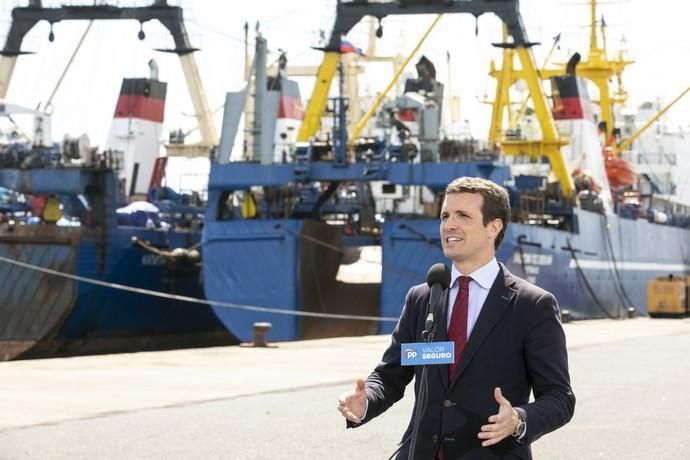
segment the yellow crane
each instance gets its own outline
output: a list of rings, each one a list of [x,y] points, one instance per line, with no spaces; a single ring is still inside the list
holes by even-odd
[[[609,58],[606,46],[605,23],[597,21],[597,0],[590,0],[590,36],[588,56],[577,65],[577,75],[591,81],[597,86],[599,94],[598,104],[601,108],[601,120],[605,122],[606,138],[610,136],[614,127],[613,110],[613,104],[623,104],[627,98],[627,93],[622,86],[622,74],[626,66],[634,63],[634,61],[625,59],[623,49],[619,52],[617,57],[613,59]],[[497,95],[502,92],[501,97],[514,84],[520,79],[525,79],[530,70],[512,68],[512,51],[505,49],[503,59],[503,68],[496,68],[493,64],[489,74],[497,80]],[[543,66],[539,71],[540,77],[545,80],[566,73],[566,63],[558,63],[556,68],[547,68],[546,64],[553,51],[553,46]],[[513,127],[517,119],[522,113],[527,100],[523,100],[521,107],[510,122]],[[618,88],[615,94],[611,95],[610,82],[615,78],[618,84]],[[500,128],[492,123],[491,137],[495,139]],[[508,104],[503,108],[509,110],[510,101],[506,99],[494,99],[503,105]],[[599,39],[598,24],[601,30],[601,41]]]
[[[321,116],[325,109],[329,91],[339,63],[341,38],[365,16],[374,16],[380,20],[389,15],[468,13],[477,17],[485,13],[493,13],[504,21],[507,33],[512,39],[509,45],[517,56],[521,64],[520,77],[526,82],[542,133],[542,139],[537,141],[515,141],[502,139],[503,151],[509,154],[543,155],[549,158],[553,171],[560,182],[564,196],[572,196],[574,189],[568,168],[560,149],[567,142],[559,137],[546,97],[541,86],[541,80],[531,49],[532,44],[528,41],[519,10],[517,0],[499,2],[488,0],[469,0],[461,2],[428,2],[421,0],[408,0],[395,2],[348,2],[338,1],[335,21],[328,44],[324,50],[324,55],[313,91],[306,110],[304,120],[298,135],[298,141],[305,142],[314,136],[319,128]]]
[[[624,104],[628,98],[622,83],[622,74],[626,67],[635,62],[624,58],[624,49],[619,50],[617,58],[609,59],[606,44],[605,23],[602,16],[601,22],[597,22],[597,0],[590,0],[590,35],[588,57],[577,64],[577,75],[589,80],[597,86],[599,94],[598,103],[601,109],[601,119],[604,125],[607,142],[613,138],[611,134],[616,125],[613,116],[614,104]],[[519,108],[511,116],[512,104],[509,97],[509,89],[520,79],[526,76],[525,69],[515,69],[513,65],[514,53],[512,49],[506,48],[503,53],[502,69],[496,68],[492,61],[490,73],[497,81],[489,138],[492,143],[498,142],[501,137],[504,113],[508,113],[510,120],[509,127],[514,128],[518,120],[523,114],[528,98],[523,99]],[[627,149],[635,140],[688,92],[689,87],[661,110],[629,138],[618,145],[612,145],[614,151],[618,156]],[[565,64],[559,64],[557,68],[547,68],[546,66],[554,50],[555,42],[539,72],[542,79],[549,79],[555,76],[562,75],[566,72]],[[510,154],[523,153],[541,155],[539,149],[531,149],[517,141],[503,141],[504,152]],[[610,82],[615,79],[617,86],[615,93],[611,93]],[[601,41],[597,31],[600,26]]]
[[[683,97],[690,91],[690,87],[688,87],[683,91],[672,101],[668,104],[662,109],[643,126],[634,133],[627,139],[615,147],[614,150],[617,155],[619,155],[627,149],[632,143],[636,139],[646,130],[651,126],[665,113]]]

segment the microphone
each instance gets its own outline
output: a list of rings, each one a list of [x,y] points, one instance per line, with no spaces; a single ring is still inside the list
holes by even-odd
[[[433,332],[435,320],[435,314],[440,298],[442,290],[449,289],[451,278],[451,271],[444,263],[438,263],[431,266],[427,274],[427,284],[431,289],[429,301],[427,309],[427,317],[425,323],[425,335]]]

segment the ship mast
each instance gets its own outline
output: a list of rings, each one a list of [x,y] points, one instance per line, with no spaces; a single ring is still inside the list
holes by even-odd
[[[602,17],[601,26],[602,43],[600,46],[597,29],[598,23],[597,18],[597,0],[590,0],[590,39],[588,56],[577,65],[577,75],[591,81],[597,86],[599,93],[599,98],[598,102],[601,108],[601,121],[605,122],[606,139],[609,139],[614,127],[613,110],[613,104],[623,104],[628,96],[622,86],[622,74],[626,66],[635,62],[625,59],[622,49],[616,58],[610,60],[607,54],[605,32],[605,24]],[[549,79],[555,76],[564,75],[566,71],[566,63],[557,63],[557,68],[542,68],[539,73],[542,79]],[[524,70],[513,69],[511,65],[509,81],[511,86],[519,79],[525,79],[527,76]],[[505,69],[498,69],[492,68],[490,75],[500,81],[504,78],[503,73]],[[614,76],[619,84],[615,95],[612,95],[609,86],[609,82]],[[512,57],[512,53],[504,53],[504,67]],[[492,136],[495,137],[496,126],[492,126]]]
[[[602,15],[601,26],[602,43],[600,47],[597,33],[596,0],[590,0],[590,45],[587,59],[579,63],[577,69],[578,75],[590,80],[596,85],[599,91],[599,104],[601,108],[602,121],[605,122],[606,138],[609,139],[614,127],[613,110],[613,103],[623,104],[627,96],[621,85],[621,76],[626,66],[635,61],[625,60],[621,51],[617,58],[609,59],[607,55],[605,31],[605,24]],[[615,96],[610,94],[609,81],[615,76],[619,84],[619,88]]]

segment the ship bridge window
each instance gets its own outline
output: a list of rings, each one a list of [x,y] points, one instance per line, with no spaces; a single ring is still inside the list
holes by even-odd
[[[238,219],[274,219],[289,218],[295,211],[296,207],[301,204],[303,213],[311,214],[313,205],[309,199],[313,199],[313,190],[294,190],[291,186],[271,187],[254,186],[249,190],[242,190],[226,191],[222,193],[217,205],[216,217],[217,221],[224,221]]]
[[[253,191],[243,190],[237,190],[235,191],[227,191],[222,194],[218,204],[217,219],[220,221],[224,221],[238,219],[252,219],[257,217],[258,213],[257,199],[256,195]]]
[[[382,184],[382,188],[381,190],[383,194],[393,194],[397,193],[397,188],[396,184],[384,183],[386,184]]]
[[[236,208],[236,202],[237,200],[235,194],[237,192],[227,191],[221,195],[218,204],[217,219],[222,221],[231,220],[238,216],[234,216],[234,211]]]

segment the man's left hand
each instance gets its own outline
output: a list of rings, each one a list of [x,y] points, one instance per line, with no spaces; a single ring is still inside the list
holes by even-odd
[[[488,420],[489,424],[481,426],[481,431],[477,436],[485,441],[481,442],[483,447],[491,446],[512,435],[519,421],[517,413],[513,408],[511,404],[502,394],[500,388],[496,387],[494,393],[495,399],[499,406],[498,413],[489,417]]]

